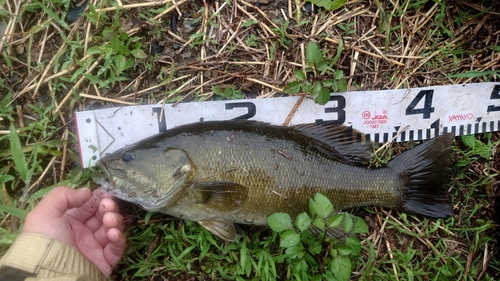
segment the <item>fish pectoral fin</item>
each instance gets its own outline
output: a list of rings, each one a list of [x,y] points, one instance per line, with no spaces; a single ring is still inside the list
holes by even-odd
[[[226,212],[233,211],[240,208],[244,202],[248,199],[248,187],[232,182],[204,182],[200,183],[197,183],[191,187],[191,191],[198,193],[198,203],[203,204],[206,208],[219,211]]]
[[[232,221],[225,219],[222,218],[218,219],[197,221],[201,225],[213,234],[224,240],[232,242],[233,241],[235,241],[236,237],[236,229],[234,224]]]

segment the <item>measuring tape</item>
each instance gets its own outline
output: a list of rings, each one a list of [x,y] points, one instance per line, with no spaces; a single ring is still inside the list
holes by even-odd
[[[428,139],[443,133],[453,132],[457,135],[474,134],[500,130],[500,83],[476,83],[468,84],[407,89],[332,93],[329,102],[323,106],[316,104],[310,99],[303,100],[298,96],[263,99],[233,100],[181,103],[174,107],[170,104],[132,106],[77,112],[75,116],[82,164],[84,168],[93,166],[101,157],[125,146],[180,125],[207,120],[251,119],[281,125],[288,119],[290,125],[318,122],[331,122],[352,127],[366,134],[367,138],[376,142],[388,142],[394,137],[396,142]]]

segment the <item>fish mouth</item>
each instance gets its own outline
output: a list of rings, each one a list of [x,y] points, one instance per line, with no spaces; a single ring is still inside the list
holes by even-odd
[[[154,201],[146,200],[143,198],[150,196],[151,191],[146,191],[134,189],[134,192],[129,191],[125,191],[127,185],[126,181],[117,180],[117,178],[112,175],[112,170],[108,169],[102,161],[97,161],[96,168],[92,175],[92,180],[97,184],[108,194],[120,199],[137,204],[143,208],[149,211],[157,211],[163,207],[163,202],[170,197],[168,196],[170,195],[156,196]]]
[[[114,189],[113,183],[111,181],[111,176],[109,171],[104,165],[101,161],[98,161],[96,165],[96,170],[93,172],[92,176],[92,180],[96,183],[100,185],[103,190],[108,191]]]

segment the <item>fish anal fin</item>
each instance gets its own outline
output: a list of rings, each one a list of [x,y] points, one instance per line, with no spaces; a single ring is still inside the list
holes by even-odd
[[[218,219],[206,220],[198,221],[198,223],[213,234],[222,239],[226,241],[231,241],[229,242],[235,241],[236,237],[236,229],[234,224],[232,221],[225,219],[222,218]]]
[[[228,212],[233,211],[240,208],[244,202],[248,199],[248,187],[232,182],[219,181],[221,182],[198,182],[191,187],[191,191],[197,193],[198,202],[197,203],[205,205],[207,209],[210,209],[215,211]]]

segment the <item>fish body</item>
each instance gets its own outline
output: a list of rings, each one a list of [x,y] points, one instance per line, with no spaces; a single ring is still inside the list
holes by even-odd
[[[396,157],[385,168],[369,169],[363,163],[370,159],[373,153],[372,143],[363,140],[363,135],[349,127],[329,124],[310,124],[284,127],[249,121],[208,121],[180,126],[126,147],[102,158],[99,164],[104,170],[104,178],[99,174],[95,178],[110,194],[139,205],[146,210],[165,213],[179,218],[196,221],[223,239],[234,240],[235,236],[234,223],[266,225],[268,216],[276,212],[285,212],[294,217],[308,209],[309,201],[317,192],[327,196],[337,210],[361,206],[375,205],[433,217],[446,217],[453,214],[446,185],[453,134],[446,134],[424,143]]]

